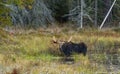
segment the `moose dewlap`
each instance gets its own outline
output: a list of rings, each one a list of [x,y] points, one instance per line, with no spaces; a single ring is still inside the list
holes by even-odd
[[[67,41],[65,41],[61,42],[56,40],[54,36],[53,40],[55,44],[56,43],[59,44],[59,48],[61,52],[62,53],[66,56],[69,56],[73,54],[74,53],[79,53],[77,54],[81,53],[85,56],[87,52],[87,48],[86,44],[82,42],[78,43],[75,43],[71,42],[72,37]]]

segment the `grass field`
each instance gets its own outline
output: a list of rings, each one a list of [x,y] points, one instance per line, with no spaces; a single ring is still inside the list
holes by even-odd
[[[88,74],[96,74],[94,73],[103,74],[103,73],[107,74],[111,72],[120,74],[120,34],[119,29],[110,30],[106,30],[100,31],[101,30],[91,29],[73,30],[64,28],[44,29],[41,28],[37,30],[15,30],[13,34],[12,34],[1,29],[0,30],[0,74],[16,74],[14,73],[21,74],[68,74],[81,74],[79,73]],[[71,35],[73,37],[72,41],[77,43],[79,42],[83,42],[87,44],[88,49],[87,56],[84,57],[83,55],[79,54],[74,54],[67,62],[66,60],[59,50],[59,45],[53,44],[52,41],[52,37],[54,36],[60,40],[68,40]]]

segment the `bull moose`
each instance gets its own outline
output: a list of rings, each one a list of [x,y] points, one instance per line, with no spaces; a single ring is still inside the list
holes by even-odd
[[[57,44],[59,44],[59,48],[61,52],[62,53],[66,56],[68,57],[72,55],[72,53],[79,53],[77,54],[81,53],[85,56],[87,52],[87,47],[85,43],[83,42],[77,43],[71,42],[72,37],[69,37],[71,38],[67,41],[57,41],[55,37],[53,37],[53,42]]]

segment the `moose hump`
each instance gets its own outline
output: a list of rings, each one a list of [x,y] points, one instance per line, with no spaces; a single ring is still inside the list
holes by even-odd
[[[55,39],[55,36],[53,39],[54,43],[55,43],[59,44],[59,48],[61,52],[62,53],[66,56],[68,56],[68,57],[72,55],[72,53],[79,53],[77,54],[81,53],[85,56],[87,52],[87,46],[84,42],[76,43],[71,42],[72,37],[67,41],[60,42]]]

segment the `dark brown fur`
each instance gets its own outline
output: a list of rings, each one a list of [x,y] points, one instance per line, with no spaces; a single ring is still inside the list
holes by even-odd
[[[73,54],[71,53],[79,53],[77,54],[81,53],[85,56],[87,52],[87,48],[86,44],[82,42],[80,43],[66,42],[61,45],[60,46],[60,50],[65,56],[69,56]]]

